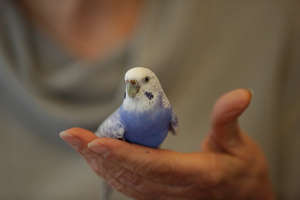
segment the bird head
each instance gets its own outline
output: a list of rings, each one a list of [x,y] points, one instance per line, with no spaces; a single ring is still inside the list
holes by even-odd
[[[142,67],[136,67],[131,69],[125,74],[126,93],[126,97],[127,96],[130,98],[142,97],[146,92],[146,95],[151,93],[154,92],[161,90],[161,87],[158,79],[156,76],[150,69]]]

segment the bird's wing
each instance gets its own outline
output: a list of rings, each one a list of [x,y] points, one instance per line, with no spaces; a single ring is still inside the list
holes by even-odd
[[[178,126],[178,119],[175,113],[174,112],[173,110],[172,113],[171,120],[169,126],[169,132],[170,130],[172,134],[175,135],[177,134]]]
[[[123,138],[125,131],[125,127],[121,120],[120,119],[119,108],[118,110],[111,114],[98,128],[96,132],[96,135],[100,137],[107,137],[119,139],[123,139]]]

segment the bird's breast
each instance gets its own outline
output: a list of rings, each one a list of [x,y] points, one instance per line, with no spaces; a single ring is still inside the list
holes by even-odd
[[[171,109],[157,109],[155,110],[150,110],[143,112],[131,112],[123,110],[121,112],[121,119],[125,126],[125,139],[130,142],[146,146],[153,147],[158,147],[163,141],[167,135],[171,118]]]

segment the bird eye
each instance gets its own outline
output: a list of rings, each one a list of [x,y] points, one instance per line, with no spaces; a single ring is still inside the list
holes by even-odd
[[[144,82],[147,82],[145,83],[149,82],[150,79],[147,75],[144,79]]]

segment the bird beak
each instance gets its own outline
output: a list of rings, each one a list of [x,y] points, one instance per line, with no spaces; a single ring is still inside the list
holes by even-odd
[[[134,98],[139,91],[140,87],[137,81],[135,80],[128,80],[130,81],[126,81],[126,90],[129,97]]]

